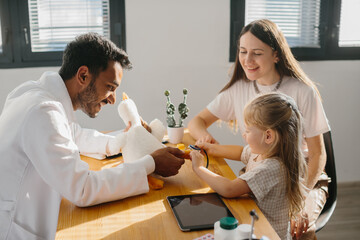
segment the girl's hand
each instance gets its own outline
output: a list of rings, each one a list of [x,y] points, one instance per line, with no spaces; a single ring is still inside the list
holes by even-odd
[[[208,153],[206,154],[213,155],[214,155],[214,152],[216,152],[215,149],[215,145],[218,145],[216,144],[209,143],[207,142],[202,142],[204,143],[199,143],[195,145],[200,148],[205,150]]]
[[[192,167],[194,170],[195,172],[195,169],[200,168],[202,166],[204,166],[204,158],[202,154],[198,151],[194,150],[196,151],[191,151],[190,155],[192,162]]]
[[[197,140],[195,144],[197,145],[201,143],[207,143],[218,144],[218,141],[213,138],[213,136],[211,134],[207,133],[207,134],[202,136],[202,137]]]

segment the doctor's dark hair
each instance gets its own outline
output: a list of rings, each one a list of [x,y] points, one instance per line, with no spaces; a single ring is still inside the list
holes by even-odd
[[[73,77],[81,66],[86,66],[89,68],[89,72],[96,78],[99,74],[99,73],[107,69],[108,63],[110,61],[114,61],[120,63],[123,69],[131,69],[132,65],[128,58],[127,53],[123,50],[117,47],[114,43],[102,36],[96,33],[88,33],[81,35],[77,36],[76,39],[71,42],[67,45],[63,55],[63,62],[61,67],[59,73],[63,80],[65,81]]]

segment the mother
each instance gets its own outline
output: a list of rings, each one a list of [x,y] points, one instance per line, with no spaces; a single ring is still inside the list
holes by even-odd
[[[235,128],[239,128],[242,134],[245,130],[243,116],[243,110],[247,102],[251,100],[260,94],[273,91],[281,92],[290,96],[296,101],[304,119],[304,152],[308,160],[308,170],[307,187],[311,190],[306,198],[303,214],[291,222],[293,236],[298,239],[315,239],[315,222],[326,201],[327,187],[316,184],[323,179],[327,179],[324,169],[326,162],[326,154],[322,134],[330,130],[328,123],[321,101],[320,93],[315,85],[305,74],[292,54],[284,36],[274,22],[264,19],[252,22],[243,28],[239,38],[236,59],[231,79],[211,103],[189,122],[188,127],[192,136],[197,140],[197,145],[205,142],[217,144],[216,140],[206,129],[219,119],[234,124]]]

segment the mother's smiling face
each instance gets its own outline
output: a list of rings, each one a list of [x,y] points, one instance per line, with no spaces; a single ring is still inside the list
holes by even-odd
[[[239,43],[239,61],[246,75],[249,80],[257,80],[261,83],[265,85],[272,84],[274,80],[273,78],[277,75],[277,71],[275,65],[278,60],[277,52],[273,50],[270,46],[266,44],[256,37],[249,31],[241,36]]]

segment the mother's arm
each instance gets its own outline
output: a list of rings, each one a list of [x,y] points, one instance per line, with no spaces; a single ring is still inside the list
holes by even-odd
[[[313,189],[319,178],[325,166],[326,162],[326,154],[325,147],[322,134],[309,138],[305,138],[308,146],[308,173],[307,186],[309,189]]]
[[[321,173],[325,166],[326,162],[326,153],[322,134],[309,138],[305,138],[308,146],[308,176],[306,185],[309,189],[313,189],[318,180]],[[309,220],[306,218],[313,213],[308,213],[303,210],[303,212],[298,214],[296,223],[295,219],[291,219],[291,234],[293,237],[293,239],[299,239],[303,233],[307,231],[309,223]]]
[[[206,108],[205,108],[189,122],[188,127],[189,130],[192,137],[200,142],[218,143],[214,138],[207,130],[207,128],[213,124],[219,118],[214,115]]]

